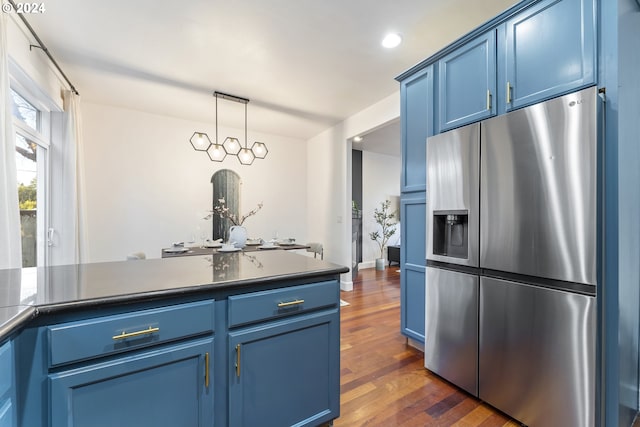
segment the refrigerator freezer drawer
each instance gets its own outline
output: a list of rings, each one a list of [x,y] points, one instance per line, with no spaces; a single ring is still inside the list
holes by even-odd
[[[426,289],[425,332],[425,367],[430,370],[477,397],[478,359],[478,303],[479,281],[478,276],[430,267],[427,267]]]
[[[480,277],[480,339],[479,362],[479,398],[531,427],[560,427],[573,426],[590,427],[595,425],[595,370],[596,302],[594,297],[553,290],[496,279]]]

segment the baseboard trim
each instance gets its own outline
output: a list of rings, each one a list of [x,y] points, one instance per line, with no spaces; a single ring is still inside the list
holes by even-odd
[[[375,261],[366,261],[358,264],[358,269],[362,269],[375,268]]]
[[[342,291],[346,291],[348,292],[353,291],[353,281],[349,281],[341,280],[340,285],[340,290]]]

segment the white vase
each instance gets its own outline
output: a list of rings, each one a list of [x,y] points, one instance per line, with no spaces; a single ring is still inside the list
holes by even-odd
[[[235,245],[236,248],[244,248],[246,244],[247,236],[247,231],[245,227],[241,226],[231,226],[229,230],[229,242]]]

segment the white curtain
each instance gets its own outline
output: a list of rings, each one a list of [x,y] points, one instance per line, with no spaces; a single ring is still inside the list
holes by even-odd
[[[11,99],[9,83],[7,28],[7,18],[5,13],[0,13],[0,269],[13,268],[20,268],[22,264],[21,234],[17,184],[15,137],[13,130],[12,121]]]
[[[80,97],[69,91],[64,91],[64,111],[62,115],[62,140],[52,141],[51,152],[51,218],[50,223],[53,230],[53,239],[50,251],[50,265],[73,264],[86,262],[86,237],[85,202],[83,182],[82,153],[82,133],[80,113]]]

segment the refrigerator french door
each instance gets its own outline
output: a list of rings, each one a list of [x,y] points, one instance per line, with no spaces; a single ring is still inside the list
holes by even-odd
[[[425,367],[474,395],[478,394],[478,306],[479,284],[478,268],[479,256],[479,183],[480,125],[476,124],[429,138],[427,145],[427,258],[425,300]]]
[[[487,120],[481,125],[480,257],[479,364],[479,397],[530,427],[595,426],[596,313],[598,193],[597,140],[599,102],[597,88],[593,87]]]

